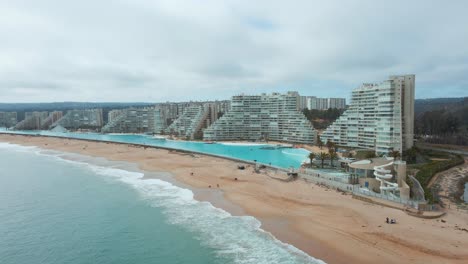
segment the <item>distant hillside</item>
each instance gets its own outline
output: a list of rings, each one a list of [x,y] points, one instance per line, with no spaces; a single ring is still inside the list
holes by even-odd
[[[461,97],[457,98],[443,98],[421,99],[416,99],[415,102],[415,113],[416,117],[420,115],[425,112],[430,111],[444,109],[448,109],[455,105],[467,100],[468,98],[468,97]]]
[[[468,145],[468,97],[463,98],[446,98],[434,99],[416,100],[415,107],[415,133],[423,138],[426,142],[435,143],[447,144]]]

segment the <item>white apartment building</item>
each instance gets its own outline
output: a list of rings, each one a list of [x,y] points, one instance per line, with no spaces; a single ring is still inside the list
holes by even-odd
[[[390,76],[388,80],[382,82],[377,84],[364,84],[360,87],[353,90],[351,103],[348,110],[328,128],[324,132],[320,137],[325,143],[330,140],[338,145],[358,148],[375,149],[376,153],[381,154],[385,154],[392,150],[396,150],[401,152],[413,146],[414,128],[414,105],[415,83],[415,75],[403,75],[399,76]]]
[[[345,109],[346,107],[346,99],[344,98],[327,98],[327,102],[328,108]]]
[[[9,128],[15,126],[17,122],[17,112],[0,112],[0,127],[4,127]]]
[[[230,110],[204,131],[204,140],[214,141],[231,140],[271,140],[312,144],[315,142],[316,132],[311,124],[302,113],[299,109],[299,94],[296,92],[289,92],[285,94],[274,93],[269,95],[265,94],[250,96],[252,95],[240,95],[232,97]]]
[[[108,123],[102,128],[102,132],[107,133],[159,133],[161,130],[161,128],[164,124],[161,119],[160,110],[150,107],[146,107],[142,108],[132,108],[116,110],[113,110],[108,113]]]
[[[81,110],[70,110],[60,119],[51,126],[51,128],[55,127],[55,126],[59,125],[65,128],[70,128],[74,129],[81,128],[98,128],[102,127],[103,123],[103,116],[102,109],[83,109]]]
[[[330,108],[345,109],[346,107],[346,99],[344,98],[318,98],[314,96],[311,96],[307,98],[306,108],[310,110],[327,110]]]
[[[192,106],[185,107],[183,113],[170,125],[166,129],[166,133],[189,139],[193,139],[196,137],[196,133],[200,131],[203,125],[203,122],[207,117],[209,113],[205,111],[205,107],[201,105],[190,105]]]
[[[36,111],[32,112],[26,112],[25,115],[25,119],[19,122],[15,125],[14,129],[19,130],[32,130],[41,129],[44,122],[48,117],[49,113],[46,111],[38,112],[40,111]]]

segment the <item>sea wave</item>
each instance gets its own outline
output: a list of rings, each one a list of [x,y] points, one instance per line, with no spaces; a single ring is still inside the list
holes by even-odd
[[[289,244],[284,243],[276,239],[272,234],[261,229],[261,224],[256,218],[249,216],[233,216],[224,210],[214,207],[210,202],[202,202],[195,200],[193,192],[189,189],[181,188],[170,183],[159,179],[144,179],[144,173],[109,167],[100,166],[85,162],[66,159],[63,152],[58,152],[45,151],[35,147],[27,147],[0,142],[0,148],[22,151],[27,151],[55,158],[68,163],[88,169],[97,174],[126,184],[138,191],[144,201],[153,206],[161,209],[171,224],[178,225],[192,232],[202,244],[213,249],[220,257],[230,259],[234,263],[244,264],[249,263],[261,264],[274,263],[284,263],[288,264],[299,263],[324,263],[323,261],[313,258],[302,251]]]

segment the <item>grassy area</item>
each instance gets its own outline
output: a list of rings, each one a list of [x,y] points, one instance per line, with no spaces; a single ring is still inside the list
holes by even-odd
[[[418,143],[418,145],[429,147],[438,148],[442,148],[452,150],[468,151],[468,146],[457,145],[441,144],[435,144],[427,143],[421,142],[423,143]]]
[[[373,150],[356,150],[356,153],[355,157],[357,160],[362,159],[366,159],[375,157],[375,151]]]

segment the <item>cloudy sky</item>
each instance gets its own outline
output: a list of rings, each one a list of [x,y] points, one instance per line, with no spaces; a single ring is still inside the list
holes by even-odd
[[[377,82],[393,74],[415,73],[417,82],[416,98],[468,96],[468,1],[314,1],[310,0],[298,1],[242,1],[200,0],[196,1],[160,0],[82,0],[78,1],[52,0],[0,0],[0,102],[101,101],[144,101],[148,102],[217,99],[224,99],[239,93],[255,94],[265,92],[296,90],[302,94],[326,97],[349,97],[351,89],[363,82]]]

